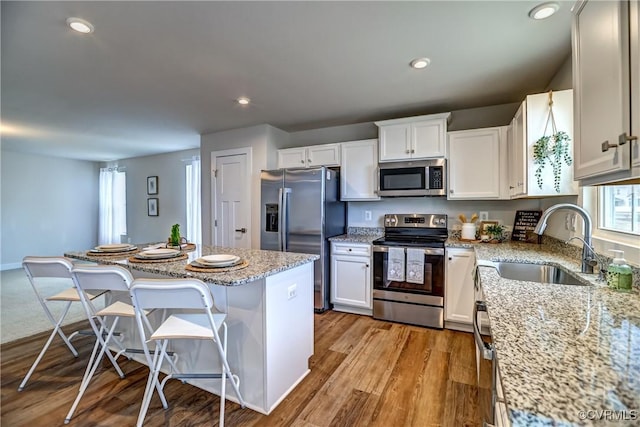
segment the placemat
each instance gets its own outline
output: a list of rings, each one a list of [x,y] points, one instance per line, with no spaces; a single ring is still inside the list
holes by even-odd
[[[242,269],[246,268],[249,264],[247,260],[243,260],[241,263],[234,266],[217,268],[219,267],[201,267],[188,264],[185,267],[186,270],[194,272],[209,273],[216,273],[233,271]]]
[[[170,258],[152,259],[142,259],[134,257],[130,257],[129,256],[128,261],[134,263],[162,263],[178,261],[184,260],[188,258],[188,254],[182,254],[175,257]]]
[[[97,252],[87,251],[86,254],[87,256],[106,257],[122,257],[129,256],[136,253],[140,252],[139,248],[134,250],[119,252]]]

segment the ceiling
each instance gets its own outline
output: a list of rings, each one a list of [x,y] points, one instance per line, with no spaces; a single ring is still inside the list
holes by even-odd
[[[532,1],[286,2],[163,2],[55,2],[1,1],[1,104],[3,149],[86,160],[106,161],[199,147],[201,134],[266,123],[290,132],[316,128],[522,101],[525,95],[543,90],[570,53],[571,2],[562,2],[557,14],[541,22],[528,18],[528,11],[539,2]],[[73,15],[92,22],[96,30],[87,36],[71,31],[64,22]],[[430,57],[431,65],[422,71],[407,66],[414,57]],[[253,102],[245,108],[234,102],[240,96],[248,96]]]

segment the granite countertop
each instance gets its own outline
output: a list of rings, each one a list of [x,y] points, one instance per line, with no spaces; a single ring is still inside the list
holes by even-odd
[[[337,242],[360,243],[364,243],[369,244],[373,241],[383,236],[383,234],[350,234],[352,233],[331,237],[328,239],[332,242]]]
[[[603,421],[588,420],[580,411],[626,411],[618,413],[627,423],[640,421],[640,292],[636,286],[632,293],[621,293],[608,289],[605,283],[596,280],[597,275],[580,273],[580,265],[577,259],[559,253],[559,249],[544,245],[535,245],[523,243],[471,244],[453,241],[447,242],[449,247],[474,247],[478,261],[522,261],[532,263],[547,263],[564,267],[586,284],[586,286],[549,284],[503,279],[494,268],[480,266],[478,270],[486,302],[505,397],[512,426],[575,425],[602,425]],[[588,412],[587,416],[593,418],[597,413]]]
[[[66,252],[65,257],[98,263],[122,265],[133,270],[164,275],[177,278],[197,278],[205,282],[219,285],[232,286],[240,285],[267,277],[298,266],[319,259],[319,255],[292,253],[251,249],[216,247],[203,245],[190,252],[186,252],[188,259],[178,261],[157,263],[133,263],[128,261],[129,255],[125,255],[121,257],[107,256],[103,257],[87,255],[86,251]],[[185,266],[199,257],[213,254],[231,254],[239,256],[250,264],[245,268],[227,272],[211,273],[192,272],[185,270]],[[141,248],[148,245],[137,245]]]

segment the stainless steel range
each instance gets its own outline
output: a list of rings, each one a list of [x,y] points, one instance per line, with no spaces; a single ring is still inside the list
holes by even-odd
[[[442,329],[444,324],[445,244],[447,237],[447,216],[438,214],[387,214],[384,219],[385,237],[373,241],[373,265],[374,269],[373,318]]]

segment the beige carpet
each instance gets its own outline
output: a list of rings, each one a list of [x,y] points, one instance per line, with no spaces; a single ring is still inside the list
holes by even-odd
[[[31,286],[23,269],[0,271],[0,343],[6,343],[21,338],[33,335],[40,332],[54,329],[46,316]],[[57,279],[42,279],[43,295],[52,295],[72,285],[71,279]],[[73,303],[63,325],[72,323],[86,318],[80,303]],[[61,302],[51,302],[49,306],[54,316],[58,316],[63,310],[65,303]],[[95,306],[103,306],[103,301],[99,301]]]

